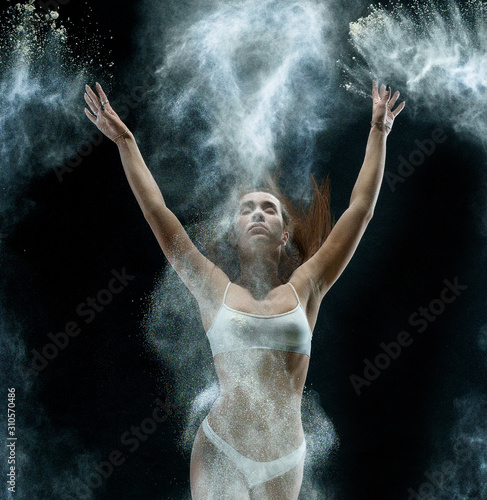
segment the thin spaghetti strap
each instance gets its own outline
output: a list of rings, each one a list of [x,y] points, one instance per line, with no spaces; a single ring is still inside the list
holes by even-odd
[[[298,302],[299,305],[300,303],[299,297],[294,287],[291,282],[286,283],[289,284],[293,290],[295,295]]]
[[[229,281],[226,287],[222,303],[224,304],[225,302],[228,290],[229,287],[231,283],[231,281]]]

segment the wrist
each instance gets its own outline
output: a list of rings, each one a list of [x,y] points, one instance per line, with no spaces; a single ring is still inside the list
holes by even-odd
[[[371,130],[376,130],[385,133],[386,135],[391,131],[392,127],[382,121],[377,121],[373,120],[370,122],[371,128]]]
[[[131,131],[127,128],[126,130],[117,136],[112,139],[115,144],[119,147],[125,144],[129,141],[134,138],[134,137]]]

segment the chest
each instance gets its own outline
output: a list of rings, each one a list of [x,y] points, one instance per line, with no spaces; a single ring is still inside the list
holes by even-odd
[[[213,356],[222,352],[251,350],[257,348],[297,352],[309,355],[312,335],[306,316],[302,308],[298,305],[292,310],[276,315],[261,315],[249,314],[232,309],[228,305],[224,304],[218,313],[212,326],[207,333]]]
[[[253,297],[246,291],[237,291],[226,297],[225,303],[229,308],[240,311],[247,314],[262,315],[276,315],[285,313],[294,309],[298,304],[297,299],[290,289],[288,290],[280,290],[279,293],[274,291],[262,300],[258,300]]]

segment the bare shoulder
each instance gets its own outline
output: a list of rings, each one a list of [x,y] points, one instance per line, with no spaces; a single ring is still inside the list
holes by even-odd
[[[206,259],[206,271],[196,278],[197,286],[194,286],[192,292],[198,302],[200,307],[218,303],[222,301],[227,286],[230,280],[227,274],[219,267],[212,262]]]
[[[314,328],[319,310],[323,297],[319,287],[318,287],[315,279],[309,273],[307,267],[299,266],[290,277],[289,281],[293,286],[296,291],[300,302],[307,315],[311,328]]]
[[[319,290],[316,285],[316,280],[314,280],[310,273],[308,268],[302,265],[296,269],[290,277],[289,281],[294,287],[304,308],[304,304],[308,302],[308,300],[313,298]]]
[[[207,331],[211,325],[223,302],[225,291],[230,281],[226,273],[222,271],[219,267],[213,264],[208,261],[210,266],[212,267],[203,283],[194,289],[193,294],[198,304],[202,321],[205,331]]]

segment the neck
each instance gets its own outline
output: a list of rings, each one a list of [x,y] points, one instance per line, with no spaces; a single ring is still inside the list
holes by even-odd
[[[275,257],[268,254],[253,253],[251,256],[240,256],[240,274],[236,282],[238,284],[249,290],[252,296],[258,299],[264,298],[270,290],[282,284],[281,280],[278,277],[279,256]]]

